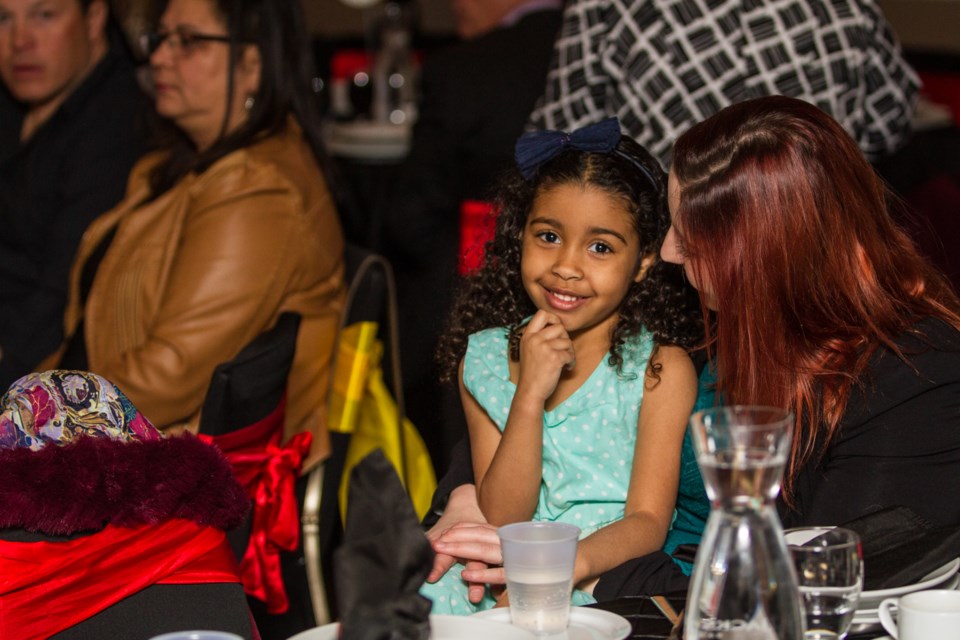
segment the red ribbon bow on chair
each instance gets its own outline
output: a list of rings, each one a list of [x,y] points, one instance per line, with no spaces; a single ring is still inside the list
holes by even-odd
[[[284,586],[280,562],[280,550],[293,551],[299,545],[300,523],[295,488],[295,483],[301,469],[303,459],[308,455],[313,436],[306,432],[297,434],[280,446],[285,403],[281,402],[266,418],[240,430],[210,438],[222,450],[232,466],[236,476],[253,502],[252,530],[247,548],[240,564],[241,579],[246,593],[266,603],[268,613],[286,613],[289,603]]]

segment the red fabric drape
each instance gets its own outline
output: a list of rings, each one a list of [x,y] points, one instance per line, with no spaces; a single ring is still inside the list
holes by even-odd
[[[63,542],[18,542],[0,541],[0,638],[45,638],[80,623],[127,597],[155,584],[239,583],[236,561],[222,531],[186,520],[174,519],[161,524],[127,528],[110,525],[98,533]]]
[[[496,214],[494,204],[487,202],[466,200],[461,203],[460,216],[460,244],[458,266],[459,275],[468,275],[482,266],[484,260],[485,244],[495,236]]]
[[[289,603],[283,582],[280,563],[280,550],[293,551],[299,545],[300,525],[295,486],[304,459],[309,452],[312,436],[308,433],[299,433],[281,446],[285,408],[285,397],[270,414],[261,420],[242,429],[218,436],[200,436],[219,447],[230,462],[237,478],[244,487],[253,502],[252,529],[248,546],[240,565],[241,579],[246,593],[266,603],[268,613],[282,613],[288,610]]]

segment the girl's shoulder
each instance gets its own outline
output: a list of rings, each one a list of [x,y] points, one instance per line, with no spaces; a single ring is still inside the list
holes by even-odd
[[[490,344],[498,346],[507,344],[509,331],[507,327],[492,327],[472,333],[468,338],[468,344],[486,345]]]
[[[509,380],[508,343],[508,330],[504,327],[493,327],[473,333],[468,338],[467,350],[464,359],[464,378],[465,382],[478,377],[495,377]]]

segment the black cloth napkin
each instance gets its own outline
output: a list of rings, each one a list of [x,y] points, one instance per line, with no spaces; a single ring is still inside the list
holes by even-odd
[[[960,526],[936,527],[903,505],[885,508],[840,525],[856,532],[860,536],[864,567],[864,590],[874,590],[899,587],[914,584],[929,573],[960,556]]]
[[[377,449],[364,458],[350,473],[349,497],[343,544],[334,554],[335,586],[341,618],[340,639],[345,640],[426,640],[429,636],[430,600],[418,593],[432,566],[434,553],[421,527],[409,497],[394,469],[381,450]]]

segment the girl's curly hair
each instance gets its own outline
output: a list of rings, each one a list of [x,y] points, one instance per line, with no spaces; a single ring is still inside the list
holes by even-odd
[[[618,310],[619,318],[611,338],[609,363],[621,372],[623,361],[621,350],[625,341],[645,328],[651,332],[657,345],[676,345],[692,350],[702,339],[703,326],[699,300],[694,289],[687,283],[679,266],[661,262],[659,250],[670,224],[666,200],[666,175],[656,160],[641,146],[624,135],[613,152],[599,153],[565,150],[539,167],[537,174],[527,182],[515,168],[502,175],[494,202],[497,219],[494,238],[486,245],[484,262],[478,270],[461,281],[446,328],[440,339],[437,358],[444,383],[455,380],[471,334],[490,327],[503,326],[509,331],[512,358],[516,359],[522,321],[537,311],[523,287],[521,276],[521,236],[536,198],[542,192],[566,184],[596,187],[622,201],[633,217],[634,226],[640,239],[640,257],[653,256],[655,260],[642,280],[632,284]]]

